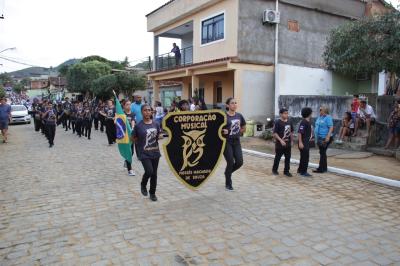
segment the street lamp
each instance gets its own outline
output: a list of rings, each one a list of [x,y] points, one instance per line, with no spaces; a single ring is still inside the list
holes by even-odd
[[[10,47],[12,48],[7,48],[5,49],[0,51],[0,53],[4,52],[8,50],[14,50],[17,48],[15,47]]]

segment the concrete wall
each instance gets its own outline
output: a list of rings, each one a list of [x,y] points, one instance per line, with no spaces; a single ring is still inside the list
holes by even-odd
[[[317,68],[311,68],[279,64],[280,95],[332,95],[332,72],[325,70]]]
[[[193,63],[202,62],[227,57],[237,57],[238,23],[238,0],[231,0],[209,1],[200,0],[198,1],[179,0],[172,3],[172,7],[165,8],[169,11],[164,15],[172,22],[166,24],[154,31],[154,35],[157,36],[177,27],[193,21]],[[205,19],[219,14],[225,11],[225,16],[224,20],[225,24],[225,39],[204,45],[201,45],[201,22]],[[198,2],[208,2],[203,9],[195,9],[196,13],[193,14],[190,12],[185,16],[179,19],[174,19],[179,12],[180,8],[176,7],[176,4],[180,3],[185,6],[187,2],[191,2],[193,6],[197,6]],[[148,22],[154,20],[153,15],[151,15],[152,18],[148,17]],[[156,17],[160,16],[156,12]],[[177,13],[173,13],[175,9]],[[158,11],[162,13],[165,11]],[[161,18],[160,19],[165,20],[165,18]],[[214,3],[211,6],[210,3]]]
[[[175,0],[151,14],[147,15],[147,29],[150,33],[158,30],[171,24],[177,21],[193,14],[206,7],[215,4],[221,0],[195,0],[197,1],[189,0]]]
[[[324,12],[329,11],[343,15],[347,14],[358,15],[362,16],[365,4],[360,1],[346,0],[312,0],[294,1],[284,0],[280,2],[281,22],[279,29],[279,49],[280,63],[312,67],[320,67],[323,62],[322,55],[328,34],[330,30],[350,20],[337,15],[331,15]],[[238,29],[239,33],[238,40],[238,56],[241,60],[264,63],[274,63],[274,48],[275,26],[267,25],[262,25],[262,18],[263,10],[268,9],[275,9],[275,1],[261,0],[239,0],[239,22]],[[293,32],[288,29],[288,20],[296,20],[299,24],[300,32]],[[297,5],[307,6],[307,8],[296,6]],[[317,9],[325,11],[323,12],[319,11]]]
[[[288,108],[290,116],[295,117],[301,117],[301,109],[304,107],[309,107],[313,109],[313,117],[317,117],[319,114],[319,110],[320,106],[325,105],[329,107],[331,116],[336,119],[342,119],[345,112],[349,110],[352,102],[352,97],[348,96],[315,96],[309,95],[310,96],[287,95],[281,95],[279,98],[279,106],[280,108],[284,107]]]
[[[377,120],[383,123],[387,123],[388,118],[390,114],[394,109],[395,104],[397,99],[400,99],[393,96],[388,96],[384,95],[386,96],[378,96],[376,100],[376,109]]]
[[[246,119],[251,119],[256,121],[265,122],[268,117],[273,117],[274,109],[274,74],[270,72],[255,71],[249,70],[242,70],[243,92],[242,103],[243,107],[243,114]]]
[[[180,48],[182,49],[193,46],[193,32],[191,32],[181,36],[181,46]]]

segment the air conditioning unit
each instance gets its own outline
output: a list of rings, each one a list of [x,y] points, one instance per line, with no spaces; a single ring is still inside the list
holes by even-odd
[[[263,24],[269,23],[270,24],[279,24],[280,22],[280,12],[278,11],[268,9],[264,11],[263,16]]]

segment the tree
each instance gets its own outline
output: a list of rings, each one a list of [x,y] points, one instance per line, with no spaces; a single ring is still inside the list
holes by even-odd
[[[95,96],[99,98],[105,99],[110,98],[113,94],[113,89],[116,89],[117,85],[117,79],[116,75],[112,74],[108,74],[108,75],[103,76],[93,81],[92,91]]]
[[[142,90],[146,88],[146,80],[144,76],[139,74],[135,72],[119,72],[116,74],[117,80],[117,90],[118,88],[119,92],[122,92],[126,95],[131,95],[137,90]]]
[[[1,83],[0,86],[0,98],[7,96],[6,95],[4,88]]]
[[[351,74],[366,73],[371,74],[386,71],[400,74],[400,14],[397,10],[392,12],[382,15],[351,22],[333,30],[329,36],[327,45],[323,56],[328,69],[345,74]]]
[[[111,61],[103,57],[96,55],[91,55],[93,56],[88,56],[82,59],[81,62],[81,63],[85,63],[93,61],[97,61],[108,64],[112,69],[117,69],[121,70],[125,69],[124,65],[122,63],[115,61]]]
[[[1,73],[0,76],[0,85],[3,85],[3,87],[6,85],[11,85],[11,87],[14,83],[14,82],[11,76],[7,73]]]
[[[72,66],[70,65],[65,65],[67,64],[63,65],[59,68],[58,72],[59,70],[59,76],[64,77],[66,77],[69,69]]]
[[[28,77],[24,78],[19,82],[26,88],[30,88],[31,83],[31,79]]]
[[[25,88],[23,84],[21,83],[17,83],[13,85],[13,90],[14,92],[19,94],[20,93],[25,90]]]
[[[112,68],[106,63],[97,61],[89,61],[84,63],[79,63],[70,67],[67,73],[67,82],[69,87],[72,92],[80,92],[84,94],[90,92],[93,81],[101,77],[110,73]]]

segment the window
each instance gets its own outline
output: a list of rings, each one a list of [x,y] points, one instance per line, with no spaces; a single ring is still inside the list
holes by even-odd
[[[204,88],[199,88],[198,94],[199,98],[200,99],[204,99]]]
[[[202,31],[201,44],[205,44],[219,40],[224,39],[224,14],[221,14],[206,20],[202,21]]]
[[[300,26],[298,22],[299,21],[293,20],[288,20],[288,27],[289,31],[295,32],[299,32],[300,30]]]

